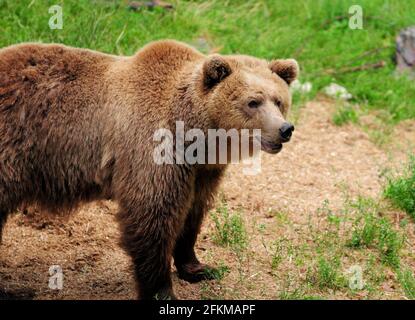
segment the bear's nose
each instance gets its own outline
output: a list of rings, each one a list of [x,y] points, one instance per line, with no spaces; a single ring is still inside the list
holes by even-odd
[[[282,140],[282,142],[288,142],[290,139],[294,130],[294,128],[293,124],[289,123],[290,122],[285,122],[279,130],[280,131],[280,135]]]

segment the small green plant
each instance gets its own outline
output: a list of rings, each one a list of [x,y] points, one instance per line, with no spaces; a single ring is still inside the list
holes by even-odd
[[[385,270],[388,270],[385,266],[378,264],[378,259],[374,253],[369,253],[368,257],[364,271],[363,277],[365,280],[365,287],[368,291],[369,295],[374,295],[379,294],[381,284],[386,281],[386,275]]]
[[[384,191],[384,196],[388,199],[397,207],[405,211],[415,220],[415,155],[411,155],[409,162],[405,171],[404,175],[400,177],[390,177],[388,180],[387,185]]]
[[[219,281],[223,279],[226,274],[229,273],[230,270],[228,266],[227,266],[222,262],[218,267],[214,268],[209,268],[206,272],[211,278],[215,278],[214,279]]]
[[[284,247],[283,240],[278,240],[280,241],[275,241],[272,246],[271,266],[273,270],[275,270],[283,260],[284,254]]]
[[[205,281],[201,283],[200,289],[201,299],[204,300],[223,300],[224,298],[223,292],[222,292],[221,288],[217,288],[217,286],[208,281]]]
[[[337,258],[331,259],[333,260],[328,260],[324,258],[320,258],[318,262],[318,284],[320,288],[326,287],[333,288],[334,288],[338,287],[339,281],[339,276],[338,272],[339,266],[339,261]]]
[[[345,285],[345,278],[341,275],[340,271],[340,259],[336,256],[332,258],[319,257],[316,267],[314,271],[309,270],[307,277],[309,282],[313,285],[317,286],[321,289],[325,288],[338,289]]]
[[[324,300],[324,298],[318,296],[308,295],[302,290],[300,289],[296,289],[292,291],[284,291],[280,293],[279,298],[281,300]]]
[[[290,221],[289,217],[287,213],[282,211],[271,211],[269,214],[274,216],[277,221],[281,224],[289,224],[290,222]]]
[[[247,246],[247,234],[245,226],[242,218],[239,213],[231,214],[226,203],[224,203],[211,215],[215,225],[215,232],[213,238],[214,242],[219,245],[224,246],[228,246],[236,250],[244,250]]]
[[[403,272],[399,272],[398,275],[398,279],[408,299],[415,300],[415,277],[413,273],[409,270],[404,270]]]
[[[392,227],[389,221],[384,218],[382,218],[379,222],[378,243],[378,247],[380,251],[381,255],[382,261],[386,264],[393,267],[398,268],[400,263],[399,252],[402,246],[403,242],[402,238]]]
[[[317,213],[322,215],[326,215],[327,217],[327,221],[331,224],[335,225],[337,227],[340,225],[342,218],[338,215],[331,209],[329,200],[325,199],[322,204],[321,207],[317,208]]]
[[[333,116],[333,123],[338,126],[349,123],[358,123],[359,120],[359,116],[355,108],[349,105],[342,105],[344,106],[339,106]]]
[[[377,230],[376,219],[372,213],[364,213],[364,215],[357,218],[354,224],[355,224],[350,241],[346,244],[349,246],[355,248],[363,247],[363,246],[367,247],[371,246],[374,242],[376,237]],[[361,227],[361,223],[363,224]]]

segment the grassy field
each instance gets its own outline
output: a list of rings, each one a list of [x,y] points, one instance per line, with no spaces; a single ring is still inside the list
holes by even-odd
[[[323,123],[317,116],[307,128],[308,119],[303,121],[304,131],[298,149],[308,160],[295,167],[298,156],[293,153],[284,166],[269,160],[264,167],[276,174],[289,174],[291,193],[297,193],[286,208],[278,205],[274,197],[288,197],[269,176],[261,176],[265,191],[257,190],[259,204],[255,208],[252,199],[242,199],[244,192],[237,193],[235,186],[248,185],[234,170],[235,183],[227,178],[229,194],[220,199],[211,214],[200,245],[213,248],[212,255],[202,253],[204,259],[218,266],[216,282],[201,283],[202,298],[253,298],[309,299],[336,298],[364,299],[381,298],[415,298],[414,255],[415,233],[415,161],[412,157],[405,170],[381,176],[376,170],[384,170],[389,163],[384,150],[371,142],[399,142],[391,133],[405,121],[413,123],[415,116],[415,81],[394,74],[395,39],[400,29],[415,24],[415,0],[396,1],[358,0],[363,9],[363,30],[349,29],[349,8],[356,1],[312,0],[285,1],[281,0],[246,0],[170,1],[176,7],[172,10],[156,9],[127,10],[127,1],[78,1],[0,0],[0,47],[27,41],[54,42],[128,56],[150,41],[165,38],[182,40],[205,52],[240,53],[266,58],[294,57],[301,66],[301,82],[310,81],[313,85],[311,92],[303,95],[295,94],[296,110],[307,109],[307,102],[319,98],[323,88],[333,82],[343,85],[354,97],[349,103],[331,100],[330,105],[335,107]],[[339,201],[339,184],[343,171],[356,180],[342,181],[352,188],[375,166],[369,181],[362,189],[345,192]],[[48,8],[56,3],[63,6],[63,29],[51,30],[48,25],[50,15]],[[364,289],[351,289],[349,267],[357,264],[363,267]],[[299,210],[295,204],[305,202],[308,189],[319,195],[320,189],[327,191],[327,199],[313,196]],[[313,140],[320,126],[332,134],[325,142]],[[381,62],[386,64],[382,68],[352,71],[351,68]],[[116,232],[112,228],[110,241],[102,236],[101,241],[114,251]],[[370,166],[363,171],[352,164],[371,157]],[[26,231],[26,243],[36,242],[39,231]],[[315,166],[305,176],[293,177],[311,163]],[[313,172],[332,171],[332,176],[311,178]],[[11,228],[26,223],[26,218],[19,215]],[[413,146],[408,144],[398,154],[414,152]],[[131,289],[126,289],[115,297],[131,297]],[[351,135],[351,141],[335,140],[346,133]],[[336,165],[331,155],[335,151],[342,157]],[[76,234],[81,227],[63,226]],[[52,241],[60,235],[47,230]],[[373,192],[365,193],[373,182],[376,186]],[[14,259],[14,248],[10,246],[10,262]],[[43,297],[54,298],[53,293],[46,292]],[[332,148],[321,153],[322,145]],[[305,152],[314,149],[311,159]],[[109,212],[105,226],[111,225]],[[66,251],[66,240],[59,239]],[[115,265],[124,265],[121,257]],[[12,261],[9,271],[12,275],[14,268]],[[252,180],[253,188],[258,184],[258,180]],[[364,133],[369,133],[370,142],[365,138]],[[87,244],[84,251],[100,248],[90,248]],[[301,184],[311,179],[310,185]],[[21,274],[35,272],[31,269]],[[39,253],[49,254],[47,249]],[[19,258],[26,258],[25,252]]]

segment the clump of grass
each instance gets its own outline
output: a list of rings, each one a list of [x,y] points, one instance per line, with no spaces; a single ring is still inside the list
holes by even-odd
[[[221,281],[228,272],[229,274],[230,268],[227,266],[222,262],[218,267],[213,268],[209,268],[206,272],[207,274],[216,280],[220,281],[220,279]]]
[[[364,214],[364,216],[357,219],[358,224],[362,221],[362,226],[356,226],[353,231],[352,236],[348,244],[351,248],[352,247],[356,248],[364,246],[368,247],[374,243],[376,236],[376,225],[374,216],[371,214]]]
[[[307,277],[308,280],[312,285],[317,286],[321,289],[328,288],[334,289],[338,289],[345,286],[346,282],[344,277],[340,271],[340,259],[336,256],[330,258],[322,257],[322,256],[318,259],[316,267],[314,271],[309,271]]]
[[[403,238],[398,232],[394,230],[390,222],[384,217],[379,217],[379,206],[373,199],[360,197],[355,202],[351,202],[350,205],[356,212],[356,217],[353,223],[350,239],[347,241],[346,245],[352,248],[378,248],[382,262],[394,268],[398,268],[400,263],[399,254],[401,248],[403,244]]]
[[[386,280],[386,275],[385,273],[386,267],[378,263],[378,260],[376,255],[372,253],[369,253],[365,268],[364,267],[363,279],[366,279],[364,285],[370,296],[371,295],[378,295],[380,292],[379,288]]]
[[[378,211],[378,206],[372,199],[360,197],[355,201],[353,201],[348,204],[352,210],[356,210],[356,217],[353,223],[352,233],[351,238],[347,243],[348,246],[353,248],[368,247],[372,246],[375,243],[378,231],[378,219],[377,215]]]
[[[345,105],[338,107],[336,111],[333,116],[333,123],[338,126],[340,126],[349,123],[355,123],[355,124],[359,122],[359,116],[355,108],[349,105]]]
[[[223,290],[215,285],[208,281],[205,281],[201,283],[200,290],[201,296],[201,300],[223,300],[225,299]]]
[[[404,270],[403,272],[399,272],[398,275],[398,279],[404,291],[406,296],[410,299],[415,300],[415,277],[413,273],[409,270]]]
[[[384,191],[384,196],[392,202],[392,204],[408,213],[415,220],[415,155],[411,155],[409,162],[403,176],[397,177],[389,177],[386,187]]]
[[[303,290],[297,289],[296,289],[292,291],[284,291],[280,293],[279,298],[281,300],[323,300],[325,299],[319,296],[310,295],[306,294]]]
[[[399,236],[397,232],[393,230],[391,225],[389,221],[383,218],[379,222],[378,245],[378,250],[380,250],[382,261],[386,264],[393,267],[398,268],[400,263],[399,252],[403,244],[403,239]]]
[[[277,268],[283,260],[284,258],[284,245],[283,240],[279,240],[281,241],[275,241],[272,246],[271,263],[271,267],[273,270],[277,269]]]
[[[339,272],[340,264],[340,260],[336,257],[331,259],[320,258],[318,262],[317,277],[317,282],[319,287],[322,288],[326,287],[331,288],[337,288],[342,286],[343,278]]]
[[[236,250],[241,250],[246,249],[247,245],[247,232],[242,218],[239,213],[231,213],[226,203],[224,203],[219,207],[217,208],[216,212],[212,213],[212,218],[214,222],[215,226],[215,231],[213,237],[214,242],[219,245],[224,246],[228,246]]]
[[[264,245],[267,250],[269,254],[271,259],[270,258],[271,269],[275,271],[281,264],[281,263],[285,261],[294,262],[295,265],[304,265],[304,259],[306,255],[305,251],[309,250],[307,245],[297,246],[299,245],[293,245],[290,239],[286,238],[281,238],[283,239],[276,240],[272,242],[269,248],[264,244]]]

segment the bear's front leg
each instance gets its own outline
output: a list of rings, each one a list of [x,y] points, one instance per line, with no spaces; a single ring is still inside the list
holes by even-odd
[[[174,252],[174,260],[177,270],[179,278],[192,283],[198,282],[204,280],[210,280],[215,278],[215,269],[207,265],[200,262],[197,257],[194,248],[198,235],[200,231],[204,216],[209,208],[218,187],[223,171],[219,169],[215,170],[199,170],[195,183],[195,198],[192,207],[188,213],[186,219],[184,226],[177,240]]]
[[[204,212],[199,210],[196,205],[189,213],[181,234],[177,240],[174,252],[174,261],[180,279],[193,283],[199,282],[203,280],[209,280],[214,279],[214,273],[215,269],[206,265],[201,263],[196,256],[194,248],[203,218]]]
[[[141,171],[140,167],[132,167],[140,172],[128,172],[128,177],[120,180],[115,179],[114,183],[120,191],[115,193],[115,198],[120,208],[118,219],[122,233],[121,244],[130,256],[134,267],[134,272],[139,299],[176,299],[172,288],[171,271],[171,264],[174,247],[179,233],[183,226],[186,214],[189,210],[193,201],[192,183],[194,180],[190,169],[177,167],[172,165],[162,165],[146,169],[145,173]]]
[[[174,222],[171,218],[164,217],[149,213],[145,215],[133,212],[129,212],[127,209],[119,213],[120,218],[122,235],[122,244],[125,249],[132,259],[134,269],[134,273],[138,294],[138,298],[145,300],[154,299],[161,300],[176,299],[172,288],[171,271],[171,264],[173,245],[175,237]]]

